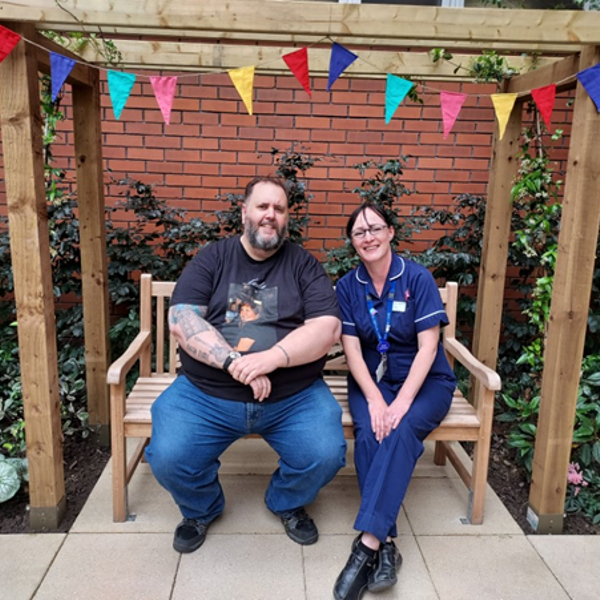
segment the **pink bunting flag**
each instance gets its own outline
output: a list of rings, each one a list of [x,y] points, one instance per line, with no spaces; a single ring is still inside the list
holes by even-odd
[[[532,96],[548,129],[550,129],[550,122],[556,95],[556,87],[555,83],[550,85],[532,90]]]
[[[311,98],[311,93],[309,79],[309,72],[307,48],[302,48],[298,50],[282,56],[283,59],[289,68],[303,87],[309,96]]]
[[[441,99],[441,106],[443,121],[443,126],[444,130],[443,139],[447,138],[467,97],[467,94],[452,92],[443,92],[440,93]]]
[[[168,77],[156,76],[151,76],[150,79],[156,99],[166,124],[170,125],[170,116],[174,99],[175,91],[177,83],[177,77],[173,76]]]
[[[21,38],[21,36],[11,30],[0,25],[0,63],[7,57],[14,48]]]

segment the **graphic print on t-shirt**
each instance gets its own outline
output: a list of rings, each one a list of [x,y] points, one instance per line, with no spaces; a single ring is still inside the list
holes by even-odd
[[[224,322],[220,330],[227,342],[236,350],[243,353],[248,352],[256,352],[269,349],[278,342],[275,325],[278,319],[277,287],[267,288],[265,283],[253,278],[250,282],[240,284],[231,283],[229,287],[228,303]]]

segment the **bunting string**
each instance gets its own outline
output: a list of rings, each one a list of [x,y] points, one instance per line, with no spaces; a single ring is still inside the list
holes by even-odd
[[[327,86],[329,92],[335,83],[355,61],[360,60],[386,76],[386,91],[383,117],[387,125],[412,88],[417,87],[424,93],[439,94],[444,140],[448,136],[459,116],[462,106],[468,97],[490,96],[498,123],[500,140],[504,135],[507,123],[518,97],[531,94],[549,130],[558,85],[577,79],[582,85],[600,113],[600,65],[596,65],[550,85],[517,94],[513,93],[482,94],[450,92],[421,82],[414,82],[398,75],[382,71],[370,62],[344,47],[329,36],[325,36],[312,44],[290,51],[279,58],[235,69],[216,72],[228,74],[249,114],[253,114],[253,91],[255,71],[282,59],[311,99],[312,92],[310,86],[309,48],[328,42],[332,43]],[[148,79],[151,83],[157,102],[166,124],[170,124],[170,116],[178,80],[202,77],[205,72],[163,76],[141,74],[93,64],[50,51],[52,99],[56,98],[75,65],[79,64],[106,72],[110,98],[115,118],[119,119],[137,79]],[[4,60],[21,40],[46,51],[45,47],[24,37],[0,25],[0,63]]]

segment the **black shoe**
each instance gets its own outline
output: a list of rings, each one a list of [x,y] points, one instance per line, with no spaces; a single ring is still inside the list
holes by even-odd
[[[391,587],[397,583],[397,573],[402,563],[402,557],[394,542],[391,541],[381,545],[378,554],[376,566],[370,575],[368,583],[368,590],[372,592],[379,592]]]
[[[173,543],[173,547],[177,552],[184,553],[190,553],[198,549],[205,541],[209,524],[201,522],[195,519],[184,519],[178,525],[175,530]]]
[[[335,584],[333,592],[335,600],[360,600],[365,592],[367,588],[370,575],[375,566],[376,560],[376,555],[368,555],[358,544],[359,537],[352,543],[352,550],[349,558],[344,568],[338,577]]]
[[[318,539],[318,531],[314,522],[306,512],[302,507],[284,516],[278,514],[283,524],[288,537],[297,543],[303,545],[310,545],[315,543]]]

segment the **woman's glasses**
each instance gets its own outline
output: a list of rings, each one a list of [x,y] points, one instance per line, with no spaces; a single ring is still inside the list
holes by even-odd
[[[356,229],[351,232],[351,238],[357,240],[363,239],[366,235],[368,233],[375,237],[382,233],[383,231],[389,229],[384,225],[373,225],[366,229]]]

